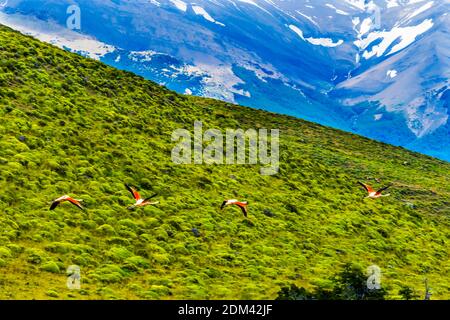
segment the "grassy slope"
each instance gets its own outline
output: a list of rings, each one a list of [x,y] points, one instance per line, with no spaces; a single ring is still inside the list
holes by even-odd
[[[310,288],[317,284],[326,285],[326,279],[350,261],[365,267],[376,263],[383,271],[382,284],[388,287],[391,298],[396,298],[401,284],[412,286],[423,295],[423,278],[428,277],[435,298],[450,298],[449,226],[450,202],[450,164],[353,135],[295,119],[212,100],[178,95],[139,77],[49,46],[0,26],[0,250],[0,298],[128,298],[143,299],[164,298],[275,298],[280,287],[292,283]],[[281,168],[278,176],[259,176],[259,166],[177,166],[170,161],[172,130],[179,128],[192,129],[194,120],[202,120],[206,128],[281,128]],[[137,185],[144,195],[159,192],[161,205],[131,212],[125,208],[132,202],[123,185],[124,181]],[[359,178],[378,185],[394,182],[393,196],[376,201],[362,200],[364,193],[355,183]],[[84,199],[89,209],[85,214],[71,206],[63,206],[52,212],[48,211],[49,201],[65,193]],[[81,265],[83,291],[67,291],[65,269],[72,264]],[[251,203],[248,221],[237,209],[217,210],[222,200],[231,197],[246,199]],[[191,228],[198,228],[202,236],[194,237]],[[265,208],[274,213],[273,218],[264,214]]]

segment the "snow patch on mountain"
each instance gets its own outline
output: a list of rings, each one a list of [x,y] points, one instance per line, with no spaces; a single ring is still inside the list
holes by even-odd
[[[396,26],[403,24],[422,13],[432,8],[434,4],[434,1],[431,1],[429,2],[417,9],[413,12],[398,22],[397,21]]]
[[[202,16],[204,19],[210,22],[215,23],[221,26],[225,27],[225,24],[222,23],[217,21],[213,18],[211,16],[205,9],[199,6],[195,6],[195,4],[192,8],[195,14],[198,15]]]
[[[420,96],[422,97],[418,97],[411,102],[406,110],[408,121],[407,123],[410,130],[419,138],[421,138],[433,132],[438,128],[446,124],[449,118],[446,108],[440,108],[433,104],[428,101],[426,97]]]
[[[329,38],[307,38],[306,40],[312,44],[327,47],[336,47],[341,45],[345,42],[341,39],[336,42]]]
[[[289,28],[297,34],[301,39],[305,40],[303,33],[301,29],[294,25],[289,25]]]
[[[158,1],[154,0],[149,0],[150,3],[158,7],[162,6],[161,5]]]
[[[159,53],[154,51],[150,50],[146,51],[131,51],[128,56],[129,59],[136,62],[147,62],[152,60],[153,56],[154,56]]]
[[[243,96],[250,97],[251,95],[249,92],[242,89],[235,89],[239,85],[243,85],[246,83],[234,74],[233,70],[231,65],[222,65],[220,66],[201,63],[194,66],[189,66],[186,70],[186,74],[208,74],[208,77],[203,77],[202,84],[203,82],[203,94],[208,97],[215,98],[231,102],[235,102],[235,94]]]
[[[251,0],[236,0],[239,2],[245,3],[254,6],[267,13],[270,15],[272,15],[269,11],[264,8],[256,3],[255,1]]]
[[[319,27],[318,23],[311,17],[303,13],[298,10],[296,10],[296,14],[297,13],[303,17],[305,18],[316,26]]]
[[[397,39],[400,39],[398,43],[386,54],[387,56],[397,52],[405,48],[414,42],[417,37],[430,29],[434,25],[432,19],[426,19],[419,25],[408,27],[395,27],[389,31],[377,31],[370,33],[363,39],[357,39],[354,43],[360,50],[365,52],[361,55],[367,60],[373,57],[381,57]],[[366,50],[371,43],[381,38],[381,42],[370,49]]]
[[[386,0],[386,5],[388,9],[392,8],[397,7],[399,6],[399,2],[398,4],[397,0]]]
[[[180,0],[170,0],[175,7],[180,10],[184,12],[188,11],[187,10],[187,6],[188,7],[187,3],[184,2]]]
[[[311,37],[305,38],[302,30],[301,29],[294,25],[289,25],[288,27],[294,32],[303,40],[308,42],[314,45],[328,47],[336,47],[341,45],[345,42],[341,39],[336,42],[329,38],[315,38]]]
[[[383,116],[383,114],[375,114],[374,116],[374,120],[377,121],[381,120]]]
[[[388,70],[386,74],[387,76],[391,78],[391,79],[396,77],[397,75],[397,71],[395,70]]]
[[[0,11],[0,23],[16,30],[24,34],[32,36],[40,40],[64,49],[70,49],[70,51],[75,52],[93,59],[98,60],[107,54],[116,51],[115,47],[99,41],[92,37],[80,34],[62,27],[55,23],[49,22],[44,22],[36,18],[17,14],[8,15]]]
[[[367,18],[362,21],[360,28],[358,32],[358,37],[360,40],[362,36],[363,36],[370,31],[373,25],[372,19],[371,18]],[[358,24],[355,25],[355,26],[356,27]],[[359,19],[358,22],[359,24]],[[355,21],[356,23],[356,20]]]
[[[344,1],[352,6],[357,8],[361,10],[365,10],[366,6],[365,0],[346,0]]]
[[[327,3],[326,6],[334,10],[335,10],[336,13],[342,15],[348,16],[350,14],[346,12],[335,7],[334,5]]]

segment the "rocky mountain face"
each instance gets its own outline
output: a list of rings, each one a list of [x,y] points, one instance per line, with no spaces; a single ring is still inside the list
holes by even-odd
[[[0,13],[0,22],[50,43],[136,73],[182,93],[210,97],[294,116],[349,131],[445,159],[450,161],[449,82],[449,12],[450,2],[446,0],[378,0],[374,1],[354,0],[197,0],[193,2],[177,0],[91,1],[47,0],[3,0]],[[79,25],[73,23],[79,17]]]

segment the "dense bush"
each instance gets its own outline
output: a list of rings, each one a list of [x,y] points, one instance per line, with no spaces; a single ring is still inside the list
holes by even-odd
[[[384,300],[387,295],[387,290],[382,286],[378,289],[369,289],[367,285],[367,275],[359,267],[349,264],[344,266],[342,271],[331,278],[328,286],[318,286],[311,292],[302,287],[298,288],[294,283],[289,287],[282,288],[278,294],[277,300]]]

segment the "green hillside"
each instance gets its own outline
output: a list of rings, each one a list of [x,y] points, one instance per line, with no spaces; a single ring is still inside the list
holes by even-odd
[[[413,288],[422,297],[426,277],[435,299],[450,299],[450,164],[402,149],[293,118],[233,105],[213,100],[179,95],[133,74],[116,70],[101,63],[63,51],[0,26],[0,299],[275,299],[281,288],[294,284],[309,289],[331,286],[329,278],[349,263],[365,268],[375,264],[382,269],[382,284],[391,299],[398,299],[402,286]],[[171,162],[172,131],[181,127],[192,131],[195,120],[202,121],[205,128],[280,129],[280,172],[273,176],[261,176],[259,165],[177,165]],[[131,211],[126,208],[134,202],[123,183],[135,185],[145,197],[158,192],[160,204]],[[357,183],[358,179],[378,187],[392,182],[391,196],[377,200],[363,199],[366,194]],[[87,210],[83,211],[66,203],[52,211],[48,210],[52,200],[64,194],[84,200]],[[81,267],[81,290],[67,290],[66,270],[71,264]],[[231,198],[245,199],[250,203],[248,220],[235,206],[219,211],[222,200]]]

